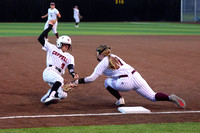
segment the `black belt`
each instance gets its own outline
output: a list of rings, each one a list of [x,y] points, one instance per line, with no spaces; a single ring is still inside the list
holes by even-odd
[[[128,75],[120,75],[119,78],[128,77]],[[130,73],[134,74],[136,71],[137,70],[134,70]]]
[[[61,69],[55,66],[55,69],[59,71],[61,74]],[[49,65],[49,67],[52,67],[52,65]]]

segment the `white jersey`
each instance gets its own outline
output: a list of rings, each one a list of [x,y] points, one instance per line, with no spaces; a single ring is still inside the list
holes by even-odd
[[[74,57],[70,54],[66,52],[64,52],[60,49],[59,49],[54,45],[50,43],[47,41],[46,40],[43,48],[46,52],[47,50],[47,56],[46,61],[47,67],[50,65],[55,66],[60,69],[62,70],[62,74],[64,74],[66,67],[70,64],[71,64],[75,65],[74,61]]]
[[[57,14],[60,12],[55,8],[53,9],[49,8],[48,11],[48,20],[53,20],[57,19]]]
[[[115,58],[120,62],[121,66],[120,65],[119,69],[115,70],[113,70],[109,68],[109,61],[108,57],[109,58],[108,56],[103,58],[103,59],[96,67],[94,71],[94,73],[99,74],[97,75],[101,75],[103,74],[107,76],[108,77],[118,77],[118,76],[127,74],[131,73],[134,69],[134,68],[127,64],[120,58],[117,56],[113,54],[110,55]]]
[[[74,8],[74,17],[79,17],[79,10]]]
[[[104,57],[102,61],[97,65],[93,73],[89,76],[85,78],[84,79],[85,83],[89,83],[94,81],[100,75],[104,74],[108,77],[110,77],[105,80],[104,84],[105,88],[110,87],[114,89],[115,90],[124,92],[123,91],[135,90],[138,94],[139,94],[151,101],[156,101],[155,94],[156,94],[151,88],[148,84],[137,71],[134,71],[134,68],[124,62],[122,59],[115,55],[111,54],[111,56],[115,58],[120,62],[120,66],[119,69],[115,70],[111,70],[109,67],[109,57]],[[123,77],[119,77],[123,75],[127,75]]]

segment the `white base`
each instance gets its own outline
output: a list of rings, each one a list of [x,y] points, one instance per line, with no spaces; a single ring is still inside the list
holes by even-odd
[[[151,113],[151,111],[141,106],[138,106],[134,107],[118,107],[118,111],[122,112],[120,113],[128,114],[133,113],[131,114],[136,113]]]

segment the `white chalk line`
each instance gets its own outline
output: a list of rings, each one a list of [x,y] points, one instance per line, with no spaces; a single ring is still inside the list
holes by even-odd
[[[122,113],[98,113],[96,114],[71,114],[55,115],[41,115],[25,116],[12,116],[0,117],[0,120],[7,119],[16,119],[31,118],[44,118],[59,117],[75,117],[82,116],[80,117],[89,116],[105,116],[120,115],[126,115]],[[200,111],[172,111],[168,112],[159,112],[143,113],[129,113],[132,114],[148,114],[152,115],[161,114],[183,114],[196,113],[200,113]]]

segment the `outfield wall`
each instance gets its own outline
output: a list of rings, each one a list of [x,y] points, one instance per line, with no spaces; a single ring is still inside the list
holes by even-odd
[[[42,15],[46,14],[49,7],[49,3],[52,1],[56,3],[56,7],[60,12],[63,18],[59,21],[68,22],[73,21],[73,9],[72,9],[74,5],[79,5],[80,12],[83,17],[83,21],[93,22],[94,21],[180,21],[180,0],[1,0],[0,9],[0,22],[35,22],[46,21],[40,18]]]

